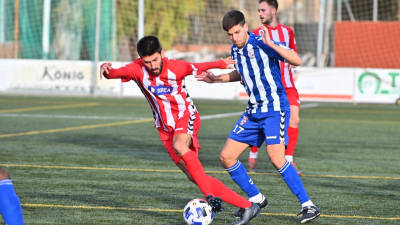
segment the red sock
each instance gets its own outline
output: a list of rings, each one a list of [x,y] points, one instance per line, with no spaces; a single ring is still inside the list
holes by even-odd
[[[242,208],[246,208],[250,207],[252,203],[237,193],[226,186],[220,181],[217,179],[213,177],[209,176],[209,178],[212,183],[213,188],[215,195],[215,196],[220,197],[223,201],[236,207]]]
[[[183,155],[182,158],[184,160],[186,167],[188,171],[192,176],[201,191],[206,198],[209,194],[216,197],[220,197],[223,201],[228,203],[234,206],[242,208],[247,208],[251,206],[251,202],[227,187],[220,181],[206,174],[202,165],[198,158],[197,154],[193,151],[189,151],[189,152]]]
[[[197,155],[195,151],[189,151],[182,156],[182,158],[185,163],[187,169],[196,183],[199,188],[206,198],[209,194],[215,196],[213,192],[211,183],[209,181],[208,177],[205,173],[204,169],[200,161],[199,160]]]
[[[298,128],[289,127],[288,129],[288,133],[289,141],[288,146],[285,152],[285,155],[288,155],[293,156],[294,154],[295,149],[297,144],[298,136]]]

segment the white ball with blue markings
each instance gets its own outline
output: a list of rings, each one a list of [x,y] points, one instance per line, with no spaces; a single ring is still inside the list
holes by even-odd
[[[188,225],[207,225],[211,224],[213,220],[215,215],[211,207],[207,202],[206,200],[197,198],[189,201],[184,208],[183,215],[184,219]]]

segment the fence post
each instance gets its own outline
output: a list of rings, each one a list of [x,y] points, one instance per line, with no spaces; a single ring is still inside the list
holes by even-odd
[[[101,0],[97,0],[96,15],[95,42],[94,55],[94,59],[92,67],[92,72],[90,90],[90,95],[95,95],[95,91],[97,83],[97,65],[99,61],[99,47],[100,29],[101,9]]]
[[[43,3],[43,21],[42,40],[42,58],[44,59],[48,59],[49,57],[49,51],[50,27],[50,22],[51,4],[51,0],[45,0]]]
[[[138,9],[138,40],[140,40],[144,35],[144,16],[145,18],[144,11],[145,13],[144,4],[144,0],[139,0]]]
[[[319,14],[318,33],[317,46],[317,65],[318,67],[322,67],[322,57],[324,34],[324,22],[325,16],[326,0],[322,0],[320,1]]]

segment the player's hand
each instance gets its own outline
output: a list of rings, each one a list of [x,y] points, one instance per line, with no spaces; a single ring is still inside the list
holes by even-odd
[[[237,62],[229,57],[225,57],[227,58],[221,58],[221,60],[225,62],[227,65],[227,67],[225,68],[232,69],[234,68],[233,64],[237,64],[235,63]]]
[[[103,63],[100,67],[100,75],[108,75],[109,73],[109,71],[112,67],[111,68],[112,64],[110,63]]]
[[[273,44],[274,44],[270,37],[268,30],[264,25],[262,25],[260,26],[261,30],[259,31],[263,41],[266,45],[271,46]]]
[[[214,83],[216,81],[216,77],[212,72],[206,71],[207,72],[202,72],[202,73],[195,76],[195,77],[197,80],[198,81],[202,81],[208,83]]]

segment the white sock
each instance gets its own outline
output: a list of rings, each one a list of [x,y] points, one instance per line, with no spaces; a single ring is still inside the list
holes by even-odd
[[[258,152],[253,153],[253,152],[250,151],[249,154],[249,158],[257,159],[258,155]]]
[[[302,208],[306,207],[307,206],[314,206],[313,202],[310,200],[307,201],[301,204]]]
[[[263,200],[264,202],[265,196],[261,193],[258,194],[250,198],[249,197],[249,201],[253,202],[254,203],[261,203]]]
[[[289,155],[285,155],[285,159],[291,163],[293,162],[293,156]]]

